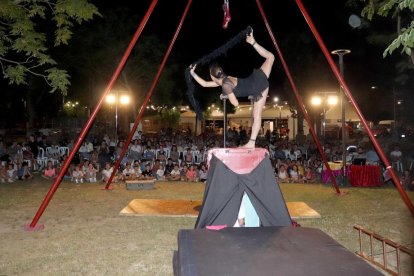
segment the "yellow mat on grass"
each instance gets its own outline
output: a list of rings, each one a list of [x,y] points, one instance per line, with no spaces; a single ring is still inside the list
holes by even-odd
[[[133,216],[160,216],[183,217],[197,217],[202,203],[202,201],[180,200],[152,199],[133,199],[126,207],[121,210],[120,215]],[[288,211],[293,219],[304,218],[321,218],[320,214],[303,202],[287,202]]]

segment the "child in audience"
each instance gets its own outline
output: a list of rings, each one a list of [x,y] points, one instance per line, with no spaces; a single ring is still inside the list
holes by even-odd
[[[15,168],[14,169],[14,165],[13,163],[9,163],[7,169],[6,174],[7,182],[14,182],[17,178],[17,172]]]
[[[143,179],[154,179],[154,177],[152,171],[150,167],[150,164],[146,164],[145,169],[146,170],[142,171],[142,175]]]
[[[102,181],[105,181],[103,182],[108,183],[109,179],[112,174],[113,170],[113,166],[112,168],[111,163],[107,162],[106,164],[105,162],[105,166],[101,173],[102,175]],[[115,174],[112,180],[114,182],[118,182],[118,178]]]
[[[200,169],[198,171],[198,179],[203,182],[205,182],[207,178],[207,170],[206,165],[202,163],[200,166]]]
[[[164,166],[161,164],[158,169],[156,173],[156,176],[157,180],[165,180],[164,170]]]
[[[175,164],[173,169],[170,174],[168,179],[173,181],[177,181],[181,180],[181,172],[179,168],[178,164]]]
[[[289,177],[289,175],[284,164],[282,164],[279,166],[278,175],[277,177],[280,183],[288,183],[290,182]]]
[[[186,173],[186,177],[187,181],[192,182],[197,182],[197,172],[195,168],[195,165],[190,165],[190,166],[187,171]]]
[[[0,164],[0,180],[2,183],[6,182],[7,178],[7,174],[6,163],[7,162],[3,161]]]
[[[92,163],[89,163],[85,175],[86,180],[92,183],[98,182],[97,181],[97,173],[98,171]]]
[[[311,167],[307,166],[305,169],[305,173],[303,179],[305,183],[314,183],[315,181],[314,173],[313,172]]]
[[[141,178],[142,171],[141,171],[139,162],[138,161],[134,163],[133,172],[133,179],[137,179]]]
[[[57,176],[56,170],[54,166],[53,165],[52,161],[48,161],[47,164],[47,165],[43,172],[42,177],[48,179],[55,179]]]
[[[33,178],[33,177],[29,169],[28,164],[27,162],[22,162],[24,163],[19,163],[17,171],[17,178],[20,180],[24,180]]]
[[[83,171],[82,170],[80,165],[78,165],[74,168],[76,169],[72,172],[72,181],[75,181],[77,183],[83,183],[84,175]]]
[[[136,177],[135,176],[134,170],[131,166],[131,163],[127,162],[125,167],[120,177],[120,180],[131,180]]]

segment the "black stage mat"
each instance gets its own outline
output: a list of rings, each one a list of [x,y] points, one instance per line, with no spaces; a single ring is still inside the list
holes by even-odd
[[[203,275],[289,275],[353,275],[384,275],[348,250],[322,231],[317,229],[302,227],[260,227],[258,228],[228,228],[218,231],[202,229],[188,230],[180,230],[178,234],[178,249],[173,256],[174,275],[186,276]]]

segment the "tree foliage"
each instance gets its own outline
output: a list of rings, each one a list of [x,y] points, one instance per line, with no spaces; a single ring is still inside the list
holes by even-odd
[[[399,29],[397,35],[384,51],[383,56],[391,55],[395,50],[400,49],[401,53],[410,56],[413,64],[414,62],[414,18],[413,14],[414,10],[414,0],[359,0],[367,3],[363,9],[361,14],[368,19],[372,20],[376,14],[383,17],[399,17],[402,25]]]
[[[70,83],[68,74],[65,70],[57,68],[57,63],[52,57],[49,52],[52,47],[57,47],[63,44],[67,44],[73,35],[72,31],[75,23],[80,24],[86,21],[92,20],[94,16],[100,16],[97,7],[85,0],[0,0],[0,64],[4,78],[8,79],[10,84],[27,84],[27,79],[29,75],[41,77],[51,88],[51,92],[58,91],[66,95]]]

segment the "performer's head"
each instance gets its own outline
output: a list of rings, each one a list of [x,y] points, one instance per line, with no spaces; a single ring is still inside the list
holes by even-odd
[[[210,75],[213,81],[217,82],[217,81],[221,80],[226,77],[226,76],[222,68],[216,63],[212,63],[210,66]]]

